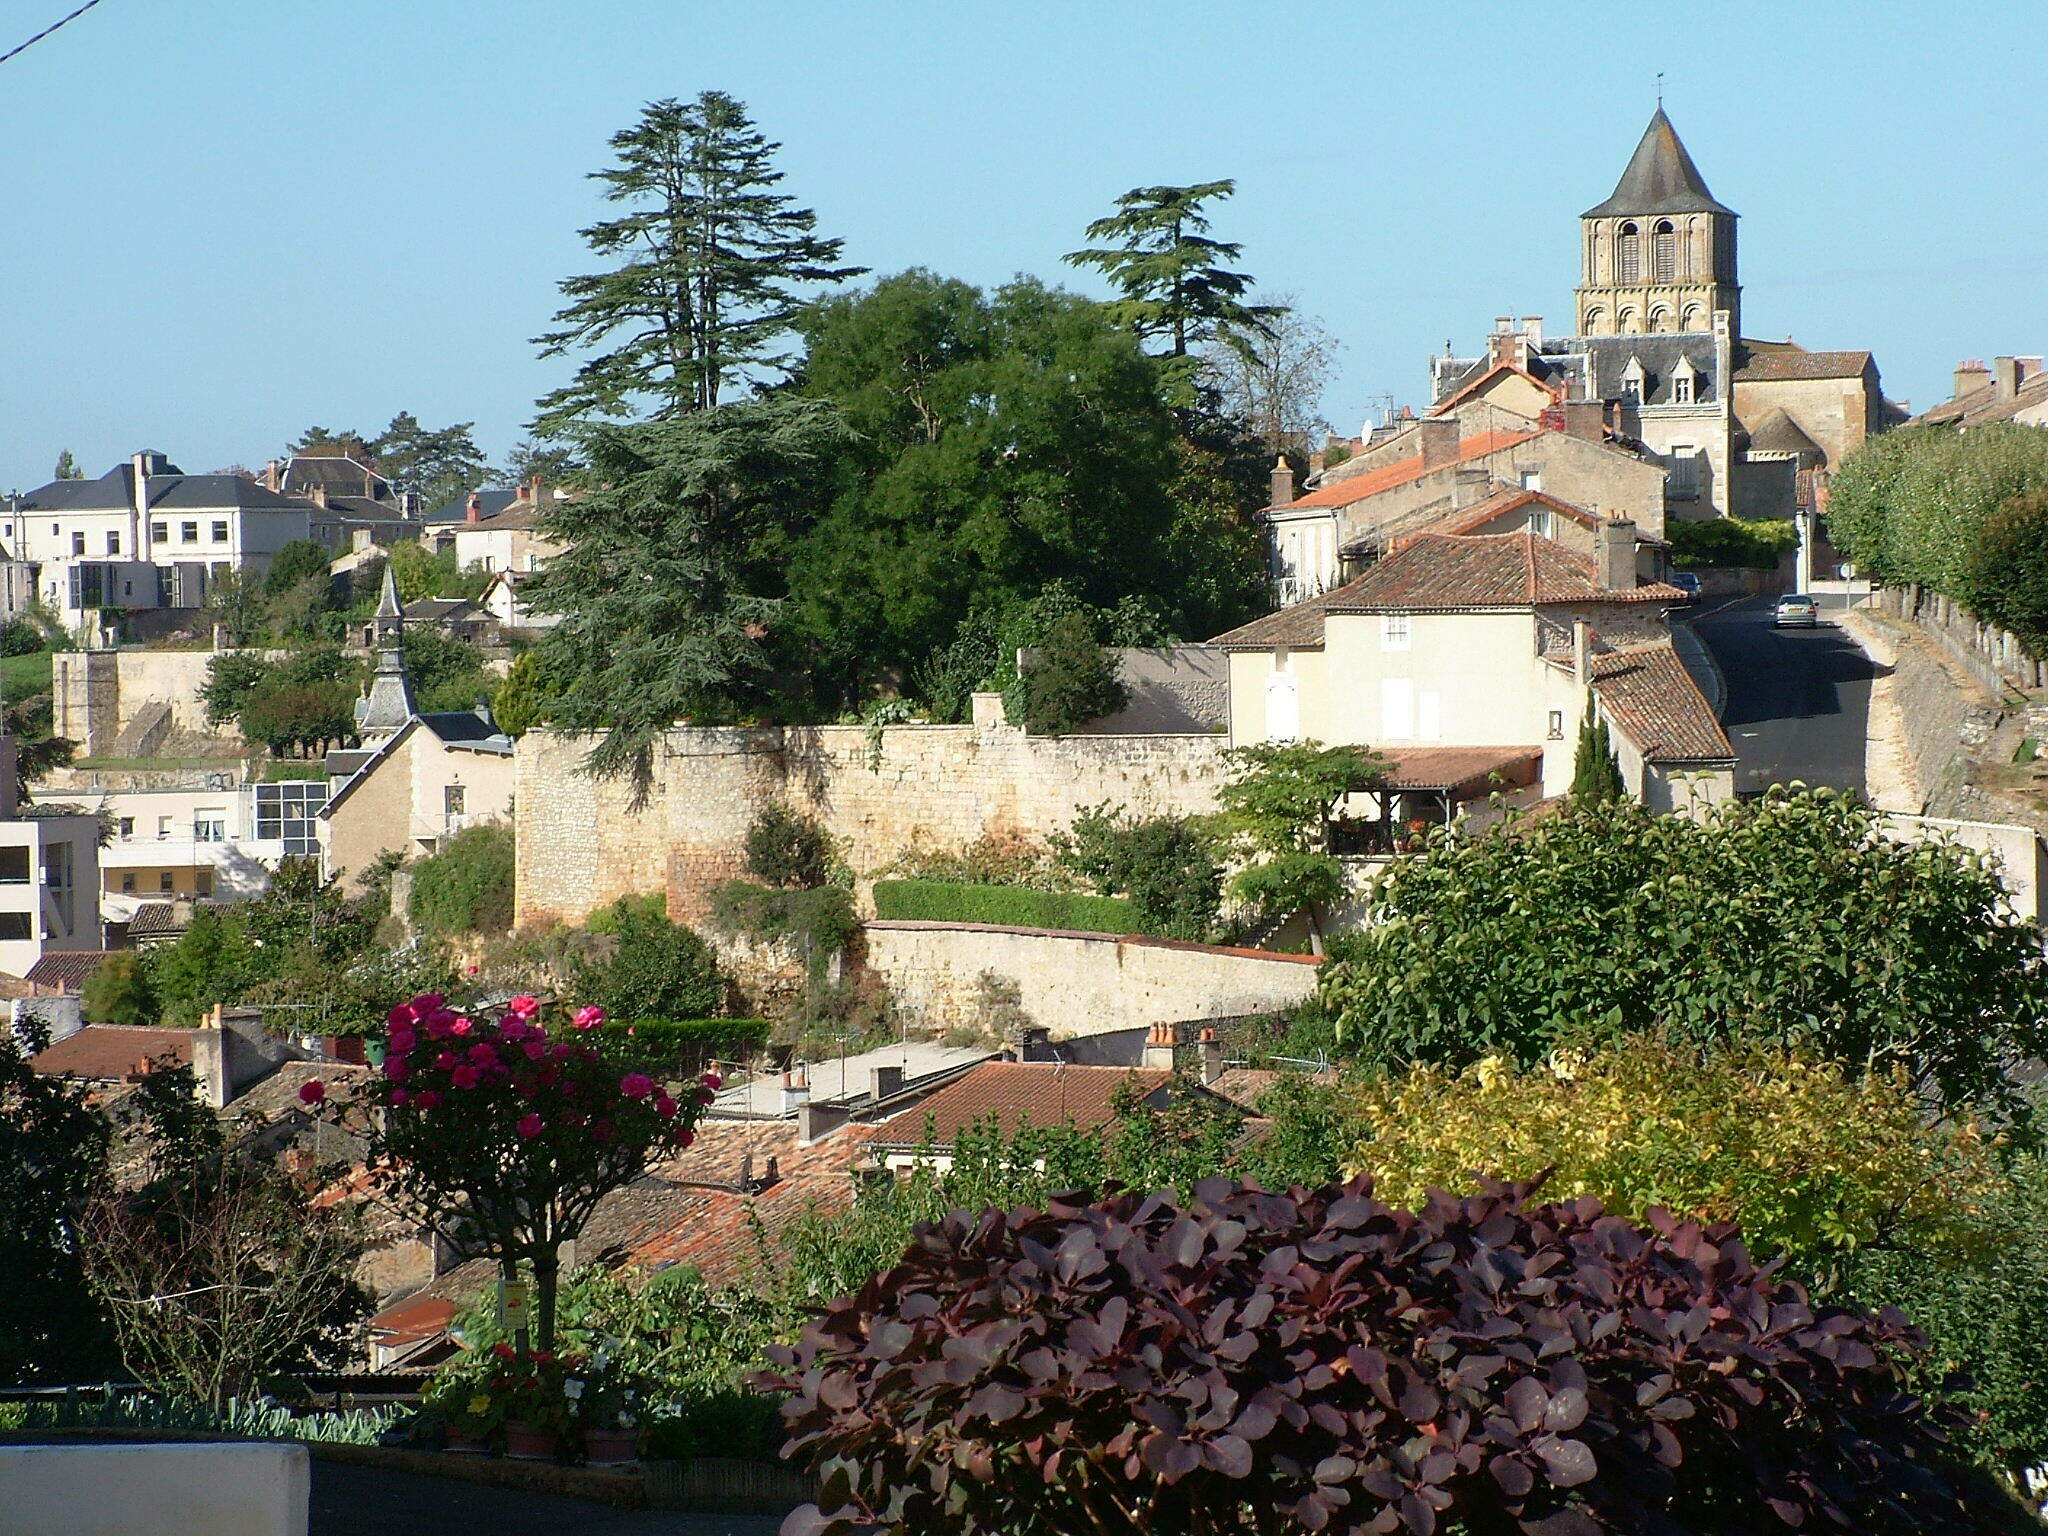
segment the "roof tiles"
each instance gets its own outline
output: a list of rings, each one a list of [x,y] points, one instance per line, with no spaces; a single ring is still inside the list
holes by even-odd
[[[1657,642],[1596,654],[1592,660],[1592,684],[1607,715],[1649,761],[1730,761],[1735,755],[1725,731],[1671,644]]]

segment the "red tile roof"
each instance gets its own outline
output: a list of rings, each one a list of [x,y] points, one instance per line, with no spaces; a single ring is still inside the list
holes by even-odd
[[[1497,517],[1532,504],[1548,508],[1588,527],[1598,528],[1603,520],[1591,511],[1542,492],[1509,485],[1494,492],[1482,500],[1435,523],[1426,531],[1456,535],[1472,533]]]
[[[1539,746],[1520,747],[1455,747],[1421,748],[1379,753],[1392,764],[1387,787],[1405,790],[1433,790],[1485,792],[1495,787],[1494,775],[1503,786],[1522,787],[1535,783],[1540,774],[1543,752]]]
[[[454,1301],[442,1296],[417,1292],[384,1308],[369,1319],[368,1324],[377,1344],[385,1348],[400,1348],[436,1337],[445,1332],[461,1310]]]
[[[880,1146],[914,1147],[930,1136],[935,1147],[951,1146],[962,1130],[992,1118],[1006,1133],[1024,1123],[1044,1127],[1070,1123],[1082,1130],[1097,1129],[1113,1120],[1118,1093],[1127,1087],[1143,1098],[1172,1082],[1169,1070],[994,1061],[981,1065],[917,1105],[873,1127],[872,1142]]]
[[[143,1076],[163,1065],[178,1066],[191,1064],[196,1030],[102,1024],[89,1025],[52,1045],[33,1058],[30,1065],[38,1072],[102,1081],[114,1081]]]
[[[1454,460],[1425,469],[1420,454],[1346,478],[1331,481],[1276,510],[1345,506],[1470,460],[1501,452],[1538,436],[1534,429],[1526,431],[1490,430],[1461,440]]]
[[[1610,721],[1652,762],[1730,761],[1736,755],[1718,719],[1670,643],[1657,642],[1596,654],[1592,659],[1593,686]]]
[[[39,988],[52,989],[62,994],[76,993],[82,990],[85,980],[107,960],[109,953],[105,951],[48,952],[37,959],[23,978]]]
[[[1489,535],[1421,534],[1401,545],[1355,581],[1331,595],[1328,612],[1367,612],[1430,609],[1514,608],[1553,603],[1650,603],[1683,601],[1684,594],[1667,584],[1653,583],[1618,589],[1599,588],[1592,558],[1569,550],[1554,540],[1527,532]]]

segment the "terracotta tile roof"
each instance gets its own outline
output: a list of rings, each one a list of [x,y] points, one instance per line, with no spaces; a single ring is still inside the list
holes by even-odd
[[[1390,789],[1468,791],[1478,794],[1493,788],[1493,776],[1497,774],[1505,785],[1520,787],[1534,783],[1540,774],[1543,752],[1539,746],[1519,747],[1456,747],[1422,748],[1379,753],[1393,765],[1387,781]]]
[[[108,953],[104,951],[54,952],[43,954],[29,969],[24,979],[37,987],[67,994],[81,991],[86,979],[106,961]]]
[[[1669,642],[1656,642],[1594,655],[1592,660],[1593,686],[1610,720],[1651,762],[1732,760],[1735,753],[1717,717]]]
[[[1114,1119],[1117,1093],[1127,1086],[1144,1098],[1172,1082],[1169,1070],[998,1061],[984,1064],[917,1105],[873,1127],[872,1142],[878,1146],[913,1147],[925,1141],[929,1129],[934,1146],[951,1146],[961,1130],[991,1118],[1007,1132],[1024,1122],[1041,1127],[1071,1123],[1081,1130],[1097,1129]]]
[[[1551,539],[1525,532],[1489,535],[1421,534],[1405,542],[1354,582],[1327,596],[1326,612],[1524,607],[1536,604],[1596,602],[1649,603],[1683,601],[1684,593],[1664,583],[1650,583],[1622,589],[1604,589],[1596,586],[1594,562]]]
[[[1598,528],[1603,520],[1590,511],[1542,492],[1515,486],[1507,486],[1495,491],[1482,500],[1439,521],[1429,528],[1429,532],[1457,535],[1469,533],[1498,517],[1526,506],[1535,505],[1546,507],[1588,527]]]
[[[377,1346],[392,1349],[425,1342],[446,1332],[461,1310],[455,1302],[447,1297],[424,1292],[416,1292],[374,1314],[367,1322]]]
[[[1463,462],[1500,452],[1538,436],[1533,428],[1527,431],[1492,430],[1461,439],[1455,459],[1425,470],[1420,454],[1328,483],[1275,510],[1345,506]]]
[[[1310,1081],[1327,1083],[1337,1081],[1338,1074],[1333,1068],[1311,1073],[1240,1067],[1226,1070],[1206,1086],[1208,1091],[1256,1113],[1259,1100],[1276,1084],[1284,1078],[1301,1078]]]
[[[1208,643],[1226,649],[1263,649],[1282,645],[1300,648],[1321,647],[1324,635],[1324,616],[1331,603],[1356,587],[1365,579],[1362,575],[1337,588],[1257,619],[1214,638]]]
[[[39,1072],[102,1081],[115,1081],[148,1075],[168,1057],[170,1066],[190,1065],[197,1030],[93,1023],[49,1047],[31,1060],[32,1067]]]
[[[1734,376],[1737,383],[1811,380],[1859,376],[1871,364],[1871,353],[1866,350],[1844,351],[1809,351],[1802,348],[1762,350],[1752,343],[1745,342],[1745,357]]]
[[[2009,398],[1999,399],[1995,383],[1986,384],[1961,396],[1942,403],[1913,419],[1913,424],[1973,426],[2010,419],[2023,410],[2048,403],[2048,371],[2026,378]]]

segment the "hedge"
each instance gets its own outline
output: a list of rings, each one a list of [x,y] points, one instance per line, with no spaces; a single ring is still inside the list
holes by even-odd
[[[772,1029],[768,1020],[755,1018],[700,1018],[681,1020],[651,1019],[606,1021],[604,1030],[607,1046],[621,1058],[686,1073],[700,1070],[713,1061],[737,1061],[752,1057],[765,1047]]]
[[[1134,903],[1126,898],[1047,892],[1023,887],[968,884],[933,880],[908,879],[877,882],[873,890],[877,916],[881,920],[973,923],[1123,934],[1139,932],[1142,926]]]

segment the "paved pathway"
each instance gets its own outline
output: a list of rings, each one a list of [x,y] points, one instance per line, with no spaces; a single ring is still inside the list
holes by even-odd
[[[781,1523],[778,1516],[719,1515],[659,1510],[624,1510],[582,1499],[499,1488],[381,1468],[360,1467],[314,1459],[309,1536],[525,1536],[774,1536]]]
[[[1875,666],[1840,626],[1824,600],[1821,626],[1815,629],[1775,629],[1770,622],[1772,598],[1755,598],[1714,606],[1710,599],[1691,619],[1695,631],[1711,650],[1726,679],[1728,697],[1723,723],[1737,752],[1736,790],[1746,794],[1796,779],[1809,784],[1859,790],[1864,789],[1867,718]]]

